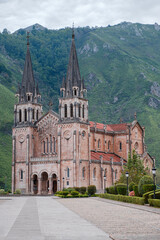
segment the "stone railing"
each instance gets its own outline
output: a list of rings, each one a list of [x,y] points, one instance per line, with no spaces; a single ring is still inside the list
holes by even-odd
[[[58,161],[58,157],[56,156],[52,157],[54,156],[51,157],[47,156],[49,157],[45,157],[33,158],[33,157],[29,160],[32,162],[43,162],[54,161]]]

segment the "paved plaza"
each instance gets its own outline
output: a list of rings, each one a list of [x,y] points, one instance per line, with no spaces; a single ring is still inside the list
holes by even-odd
[[[104,199],[96,198],[70,199],[63,199],[52,197],[40,197],[0,197],[0,240],[48,240],[82,240],[107,240],[111,239],[118,240],[160,240],[160,209],[153,208],[146,206],[142,206],[112,201]]]

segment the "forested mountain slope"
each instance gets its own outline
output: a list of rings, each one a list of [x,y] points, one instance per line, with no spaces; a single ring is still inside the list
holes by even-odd
[[[75,29],[76,43],[81,73],[85,80],[85,84],[88,90],[89,108],[89,119],[95,121],[110,123],[118,123],[121,117],[126,122],[134,120],[134,113],[137,112],[137,118],[141,125],[146,127],[146,143],[150,154],[156,157],[157,165],[160,165],[159,157],[160,133],[160,30],[159,24],[151,25],[134,24],[125,22],[118,25],[98,28],[90,28],[88,27]],[[5,176],[7,176],[7,185],[9,186],[11,178],[11,153],[12,149],[11,144],[11,129],[13,122],[13,116],[14,96],[19,82],[21,82],[26,50],[26,29],[21,29],[12,34],[8,34],[6,30],[0,34],[0,185],[3,185]],[[63,77],[66,73],[71,43],[71,29],[67,28],[58,30],[49,30],[42,27],[37,28],[33,27],[30,33],[30,50],[32,58],[35,79],[39,82],[39,86],[42,96],[43,107],[46,112],[50,99],[53,103],[53,109],[58,112],[58,102],[59,90]]]

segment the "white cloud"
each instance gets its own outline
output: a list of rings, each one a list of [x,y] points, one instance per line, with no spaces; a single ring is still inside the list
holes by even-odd
[[[20,28],[26,27],[35,23],[38,23],[42,25],[51,29],[62,28],[67,26],[71,26],[73,21],[75,22],[75,26],[107,26],[108,24],[113,25],[118,23],[122,21],[127,21],[145,23],[149,23],[160,22],[160,0],[93,0],[28,0],[0,0],[0,31],[6,28],[12,32]]]

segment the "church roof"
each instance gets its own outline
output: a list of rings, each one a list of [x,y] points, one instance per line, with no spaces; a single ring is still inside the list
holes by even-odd
[[[105,128],[106,128],[106,132],[107,131],[117,132],[126,131],[128,127],[127,124],[128,123],[113,124],[109,124],[109,125],[107,124],[99,123],[91,121],[88,123],[90,123],[90,127],[94,127],[98,129],[103,130]]]
[[[99,151],[95,152],[97,151],[91,151],[91,160],[100,160],[102,156],[104,162],[105,161],[111,161],[112,158],[113,160],[114,163],[119,163],[117,162],[121,163],[121,157],[113,153],[97,152]],[[126,160],[123,159],[123,163],[126,163]]]

